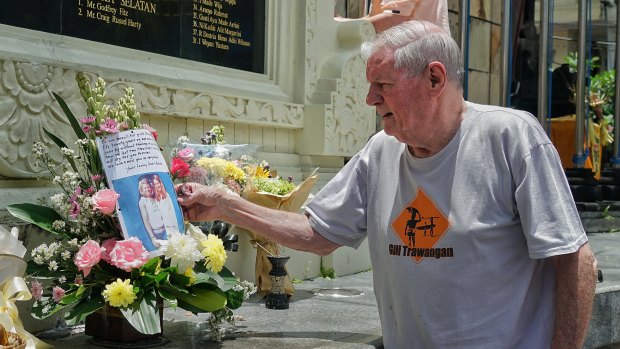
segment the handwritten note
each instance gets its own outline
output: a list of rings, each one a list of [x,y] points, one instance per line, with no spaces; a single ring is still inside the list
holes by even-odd
[[[168,172],[168,168],[159,147],[149,131],[144,129],[136,129],[102,137],[97,139],[98,147],[106,175],[110,181],[135,175],[147,172]]]

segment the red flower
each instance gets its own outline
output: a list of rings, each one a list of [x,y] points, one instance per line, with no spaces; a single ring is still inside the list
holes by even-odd
[[[190,167],[188,163],[177,157],[176,157],[172,159],[171,171],[170,169],[170,171],[174,179],[179,178],[183,178],[189,176],[190,172]]]

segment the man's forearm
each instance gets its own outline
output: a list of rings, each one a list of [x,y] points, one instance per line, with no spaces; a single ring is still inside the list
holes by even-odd
[[[306,216],[299,213],[288,212],[271,209],[256,205],[241,198],[229,195],[224,198],[225,202],[220,203],[222,208],[222,220],[249,230],[266,237],[285,246],[298,250],[310,252],[322,255],[329,254],[339,246],[325,238],[312,229]]]
[[[597,266],[596,261],[588,243],[585,243],[576,253],[553,257],[553,261],[556,268],[556,289],[555,322],[551,349],[582,348],[587,333],[589,320],[590,320],[597,278]]]

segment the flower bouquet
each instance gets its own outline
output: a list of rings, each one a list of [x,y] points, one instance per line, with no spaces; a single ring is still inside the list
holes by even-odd
[[[192,144],[187,137],[181,137],[172,153],[172,167],[171,171],[176,178],[181,180],[222,187],[229,193],[240,196],[251,202],[265,207],[292,212],[298,212],[308,197],[316,181],[317,177],[314,173],[299,185],[295,185],[292,178],[285,179],[277,175],[276,171],[272,170],[267,162],[255,160],[259,149],[256,145],[243,144],[239,145],[224,144],[224,128],[220,126],[215,126],[201,139],[203,144]],[[271,255],[280,255],[281,251],[278,244],[260,235],[245,229],[234,227],[232,236],[236,236],[240,232],[244,232],[250,236],[252,244],[257,248],[255,268],[255,282],[258,293],[262,296],[268,295],[272,287],[269,273],[272,267],[267,257]],[[289,295],[294,295],[294,286],[288,274],[285,279],[285,292]]]
[[[114,191],[106,175],[97,143],[104,137],[126,131],[140,131],[156,139],[157,133],[147,125],[140,123],[140,115],[136,110],[132,89],[128,87],[116,107],[106,104],[104,79],[98,78],[93,88],[85,74],[78,73],[76,78],[80,92],[86,104],[88,116],[78,120],[61,97],[53,93],[77,136],[74,150],[53,134],[44,130],[51,141],[59,147],[65,159],[64,163],[54,163],[47,147],[43,142],[34,142],[33,153],[39,165],[48,170],[54,183],[60,187],[60,193],[51,197],[42,205],[28,203],[11,205],[6,208],[11,214],[48,232],[53,241],[34,248],[31,252],[32,260],[28,261],[27,276],[35,302],[32,309],[32,316],[41,319],[63,310],[68,324],[75,324],[88,319],[89,315],[111,307],[120,312],[137,332],[148,335],[161,333],[161,300],[194,313],[219,312],[220,317],[231,318],[232,310],[238,308],[251,291],[251,286],[235,277],[224,265],[227,257],[224,243],[218,236],[207,234],[193,225],[168,232],[164,238],[158,238],[150,248],[145,248],[144,241],[125,231],[117,205],[124,194]]]

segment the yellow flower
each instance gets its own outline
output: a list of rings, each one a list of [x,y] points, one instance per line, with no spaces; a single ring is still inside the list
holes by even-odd
[[[223,178],[226,177],[226,168],[228,161],[224,160],[225,159],[215,157],[211,158],[207,157],[202,157],[196,161],[196,164],[204,169],[209,171]]]
[[[259,178],[269,178],[270,174],[270,170],[265,168],[264,166],[256,166],[254,173],[254,177]]]
[[[196,281],[196,274],[194,270],[190,267],[185,271],[184,275],[189,278],[189,281],[187,286],[189,286],[193,285]]]
[[[130,283],[129,278],[123,281],[119,278],[114,282],[105,286],[105,290],[103,292],[104,299],[109,302],[110,305],[116,307],[126,307],[131,304],[135,301],[137,297],[133,291],[133,287]]]
[[[201,252],[205,259],[205,266],[209,269],[216,273],[221,271],[226,261],[227,257],[222,240],[218,237],[214,235],[210,234],[207,238],[201,241],[201,243],[204,248]]]
[[[225,166],[226,178],[231,178],[238,182],[242,182],[241,183],[245,181],[245,172],[234,163],[229,161],[228,161]]]

